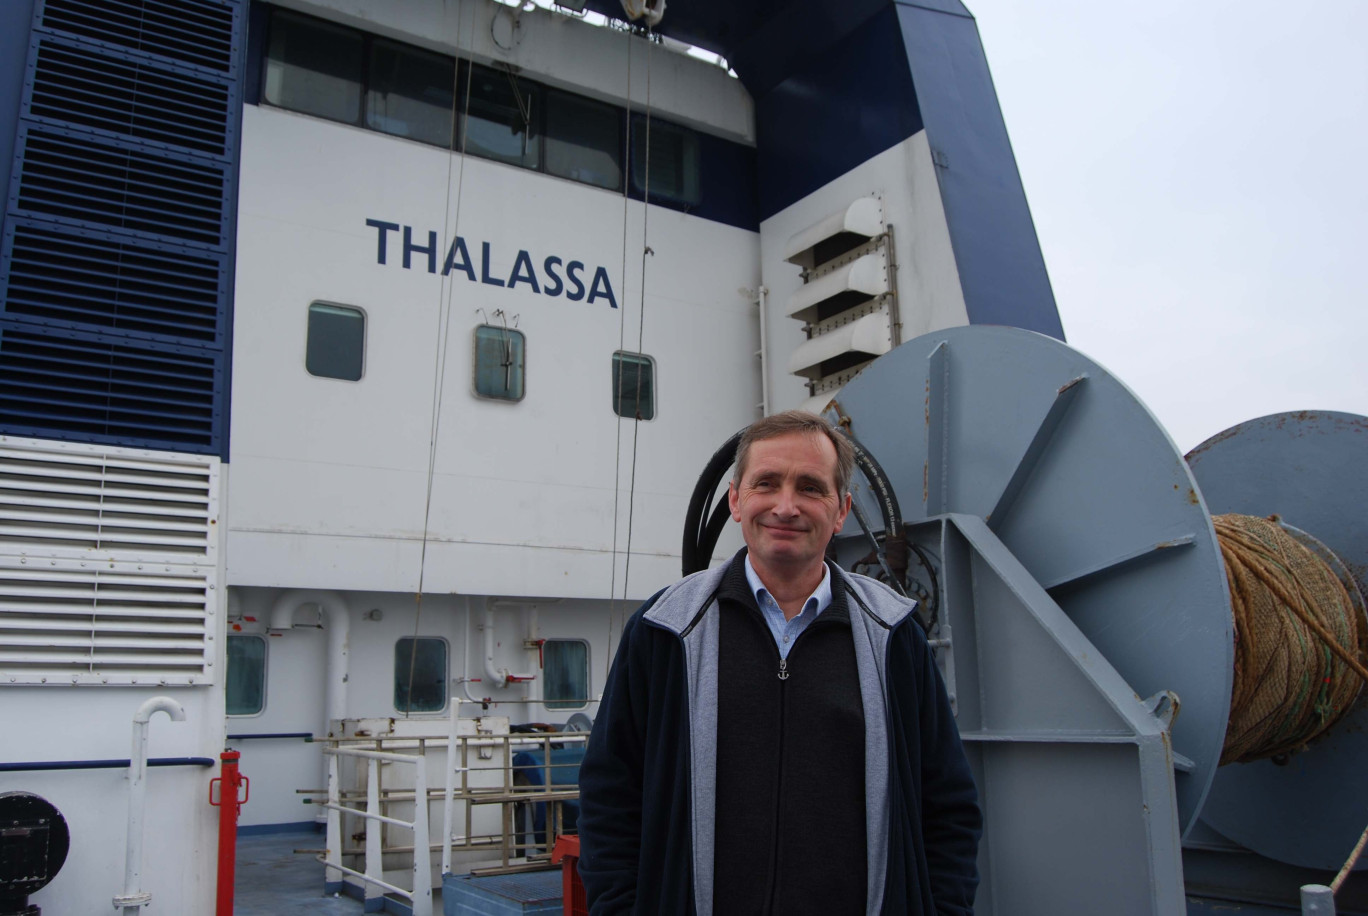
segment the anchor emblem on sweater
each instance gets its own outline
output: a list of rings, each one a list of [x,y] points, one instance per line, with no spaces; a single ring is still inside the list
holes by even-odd
[[[787,664],[786,659],[781,659],[778,677],[781,681],[789,679],[790,676],[787,670]]]

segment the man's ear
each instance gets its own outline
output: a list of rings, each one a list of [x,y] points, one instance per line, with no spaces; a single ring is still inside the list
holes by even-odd
[[[739,498],[735,480],[731,480],[728,485],[728,502],[733,520],[739,523],[741,519],[739,503]]]

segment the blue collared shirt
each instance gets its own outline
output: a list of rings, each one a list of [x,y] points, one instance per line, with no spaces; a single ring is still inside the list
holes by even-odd
[[[801,612],[790,620],[786,619],[784,613],[756,573],[747,554],[744,559],[745,573],[750,587],[754,593],[758,605],[775,641],[781,658],[785,659],[799,635],[833,602],[830,568],[823,564],[824,574],[819,586],[804,602]]]

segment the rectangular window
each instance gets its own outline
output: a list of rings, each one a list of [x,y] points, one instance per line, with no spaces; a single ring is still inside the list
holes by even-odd
[[[396,641],[394,659],[394,707],[402,713],[442,711],[446,706],[447,664],[447,645],[444,639],[427,637],[403,637]]]
[[[306,351],[306,369],[310,374],[321,377],[355,381],[362,377],[364,357],[365,317],[361,309],[316,302],[309,305]]]
[[[227,640],[226,712],[230,716],[253,716],[261,713],[264,708],[266,668],[266,639],[256,635],[228,635]]]
[[[620,167],[623,121],[621,111],[609,105],[561,92],[549,91],[545,94],[546,110],[546,172],[611,190],[620,190],[622,173]]]
[[[620,351],[613,354],[612,371],[612,386],[614,410],[618,416],[630,419],[651,420],[655,418],[654,395],[654,360],[647,355]]]
[[[351,124],[360,122],[364,41],[360,33],[319,20],[277,10],[272,17],[266,59],[263,95],[268,104]]]
[[[374,39],[371,46],[366,112],[366,126],[379,131],[443,147],[450,147],[452,140],[452,119],[454,94],[455,62],[453,58],[381,39]]]
[[[477,395],[488,398],[518,401],[524,397],[525,341],[523,333],[514,329],[489,325],[476,326],[474,338],[474,388]]]
[[[547,709],[574,709],[587,707],[589,690],[589,672],[588,643],[581,640],[547,639],[543,647],[543,702]]]
[[[661,197],[685,204],[697,204],[700,200],[700,187],[699,140],[695,131],[653,119],[649,125],[649,144],[650,194],[652,198]],[[631,169],[633,188],[639,192],[645,192],[647,161],[647,121],[643,118],[634,118],[632,124]]]
[[[541,106],[541,94],[537,85],[521,80],[508,71],[481,67],[469,67],[469,110],[465,120],[465,151],[477,156],[531,169],[540,169],[540,132],[537,127]]]

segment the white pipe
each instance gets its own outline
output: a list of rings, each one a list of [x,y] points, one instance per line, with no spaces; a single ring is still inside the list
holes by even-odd
[[[448,742],[445,757],[445,773],[443,810],[441,877],[450,874],[452,869],[452,835],[454,823],[454,801],[459,710],[459,704],[454,698],[450,704],[448,732]]]
[[[330,886],[339,889],[333,892],[335,897],[339,893],[343,877],[340,868],[342,860],[341,817],[335,806],[340,805],[341,793],[339,759],[336,755],[328,758],[327,794],[329,806],[327,810],[325,839],[327,848],[325,855],[325,894]]]
[[[371,757],[367,761],[367,795],[365,833],[365,871],[367,878],[383,879],[382,850],[382,826],[374,821],[381,816],[379,766],[380,760]],[[382,901],[385,892],[368,879],[364,889],[364,912],[374,912],[380,908],[373,905],[373,901]]]
[[[769,404],[770,398],[769,389],[766,332],[767,325],[766,316],[768,288],[762,284],[758,290],[758,299],[760,340],[758,354],[760,369],[762,396],[760,407],[762,417],[769,417]]]
[[[433,916],[429,817],[430,805],[427,789],[426,755],[416,761],[415,774],[415,810],[413,826],[414,836],[414,854],[412,870],[412,916]]]
[[[494,658],[494,609],[486,605],[484,616],[484,640],[485,674],[486,678],[499,688],[505,688],[511,680],[530,680],[536,677],[535,673],[514,674],[510,672],[508,668],[496,668]]]
[[[537,605],[532,605],[528,615],[528,637],[527,646],[537,646],[538,659],[541,660],[541,647],[537,645],[539,638],[539,609]],[[539,702],[545,698],[541,695],[544,689],[543,683],[539,680],[524,682],[524,701],[529,702]]]
[[[142,860],[143,821],[145,802],[147,759],[147,727],[151,716],[157,712],[165,712],[174,721],[184,721],[186,717],[183,706],[171,697],[159,696],[148,699],[140,706],[133,717],[132,744],[129,773],[129,801],[126,848],[126,862],[123,894],[113,897],[113,906],[122,909],[124,916],[136,916],[140,908],[150,902],[151,894],[140,891]]]
[[[289,590],[279,596],[271,609],[269,626],[272,631],[290,630],[294,625],[294,616],[300,607],[316,603],[321,609],[327,634],[327,657],[325,678],[326,712],[328,723],[345,718],[347,707],[347,686],[349,675],[349,610],[345,601],[337,592],[320,590]]]

